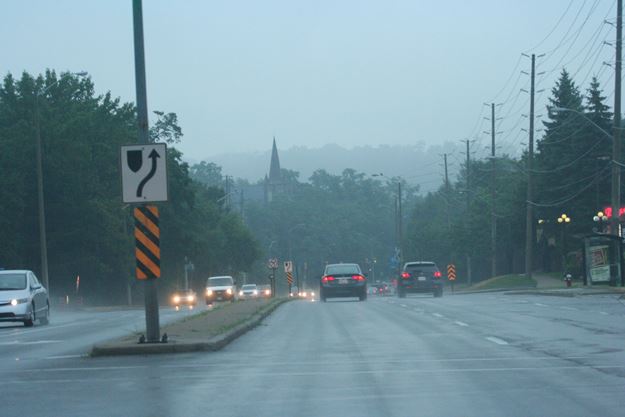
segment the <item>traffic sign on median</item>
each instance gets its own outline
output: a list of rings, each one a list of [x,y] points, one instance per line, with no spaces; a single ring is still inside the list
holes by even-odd
[[[447,266],[447,270],[448,280],[451,281],[455,281],[456,279],[456,269],[454,264],[450,264],[448,265]]]
[[[168,197],[166,159],[166,144],[162,143],[157,144],[131,145],[121,147],[121,170],[123,203],[141,203],[167,201]]]

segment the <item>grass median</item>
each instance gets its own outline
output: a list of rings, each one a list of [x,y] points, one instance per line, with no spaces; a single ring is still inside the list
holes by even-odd
[[[529,288],[536,288],[537,282],[533,278],[529,278],[524,275],[513,274],[490,278],[480,282],[467,289],[470,290],[492,290],[499,289],[504,290],[508,289]]]
[[[91,356],[107,356],[140,354],[173,353],[197,351],[213,351],[218,350],[257,325],[268,315],[280,305],[289,299],[260,299],[218,304],[198,314],[180,320],[161,327],[161,335],[168,334],[168,343],[138,343],[140,332],[108,343],[94,346],[91,352]]]

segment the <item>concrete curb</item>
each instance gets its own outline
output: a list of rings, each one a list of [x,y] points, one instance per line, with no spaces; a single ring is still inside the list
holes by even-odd
[[[453,293],[447,293],[452,295],[455,294],[472,294],[500,292],[518,291],[523,290],[523,291],[535,289],[535,287],[515,287],[511,288],[488,289],[482,290],[468,290],[456,291]]]
[[[619,291],[601,290],[592,290],[572,291],[568,292],[565,290],[557,290],[553,291],[545,290],[539,290],[535,291],[511,291],[504,293],[507,295],[540,295],[544,296],[567,297],[589,296],[596,295],[624,295],[625,293]]]
[[[236,339],[257,326],[268,316],[280,306],[286,302],[291,301],[290,299],[286,298],[276,302],[260,313],[256,314],[246,321],[229,330],[222,334],[213,337],[205,342],[181,342],[171,341],[167,343],[133,344],[126,345],[114,344],[95,345],[90,352],[90,357],[137,355],[163,354],[172,353],[183,353],[203,351],[217,351],[223,348]]]

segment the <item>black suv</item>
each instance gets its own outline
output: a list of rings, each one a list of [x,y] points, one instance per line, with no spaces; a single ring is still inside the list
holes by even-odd
[[[407,293],[433,293],[434,297],[442,297],[443,293],[443,283],[441,277],[441,273],[434,262],[406,262],[397,283],[397,295],[401,298],[405,297]]]

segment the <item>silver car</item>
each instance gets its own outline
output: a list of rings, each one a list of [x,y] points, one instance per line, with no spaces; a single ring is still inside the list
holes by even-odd
[[[256,284],[246,284],[241,287],[241,289],[239,293],[239,298],[242,299],[246,299],[257,298],[259,294],[259,292]]]
[[[42,324],[48,324],[49,320],[49,300],[47,291],[38,280],[33,272],[28,270],[2,270],[0,273],[0,322],[23,322],[25,326],[30,327],[38,320]]]

